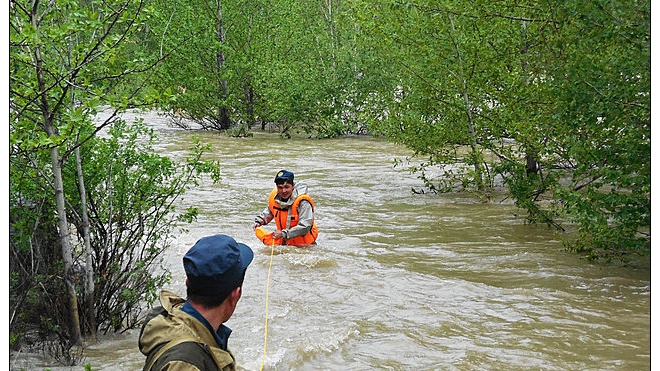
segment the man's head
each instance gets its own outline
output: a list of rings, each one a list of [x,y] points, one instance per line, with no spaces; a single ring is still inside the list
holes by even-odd
[[[253,251],[247,245],[236,242],[233,238],[222,234],[200,238],[192,248],[188,250],[183,259],[184,268],[187,278],[187,291],[188,299],[209,308],[220,305],[231,292],[238,287],[242,286],[246,269],[254,257]]]
[[[276,185],[284,184],[287,183],[293,185],[294,183],[294,175],[292,172],[285,170],[280,170],[276,175],[275,179],[274,181]]]
[[[279,197],[285,200],[288,200],[292,193],[294,189],[294,174],[286,170],[281,170],[276,174],[275,181]]]

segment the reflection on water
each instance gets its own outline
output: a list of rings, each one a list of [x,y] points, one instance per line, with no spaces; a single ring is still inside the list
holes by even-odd
[[[166,258],[175,278],[168,288],[183,295],[184,276],[180,260],[185,252],[200,236],[224,232],[253,247],[256,256],[247,273],[243,297],[228,324],[233,330],[229,345],[245,370],[289,370],[641,370],[650,369],[650,270],[591,264],[563,251],[558,237],[543,226],[527,226],[510,203],[481,204],[457,195],[414,195],[410,190],[422,183],[403,168],[393,166],[393,159],[405,159],[406,149],[374,138],[349,138],[330,140],[281,140],[277,135],[257,133],[253,138],[235,139],[216,133],[194,133],[214,146],[211,157],[221,161],[223,179],[220,185],[203,184],[187,194],[184,203],[199,207],[201,218],[176,240]],[[306,182],[317,206],[316,214],[320,235],[316,248],[263,247],[253,235],[251,226],[254,215],[265,206],[275,173],[283,167],[294,172],[297,180]],[[137,331],[106,338],[84,351],[94,370],[140,370],[145,359],[137,350]],[[181,156],[190,143],[193,133],[169,129],[160,119],[149,116],[160,132],[162,152]],[[33,369],[67,370],[23,353],[11,365],[17,370],[29,360]]]

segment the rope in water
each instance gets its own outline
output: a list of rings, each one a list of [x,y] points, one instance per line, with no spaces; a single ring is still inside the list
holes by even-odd
[[[268,295],[269,291],[270,279],[272,264],[274,248],[274,240],[271,244],[271,252],[268,273],[267,280],[266,293],[265,316],[264,347],[264,351],[260,371],[263,371],[267,352],[267,345],[268,323]]]

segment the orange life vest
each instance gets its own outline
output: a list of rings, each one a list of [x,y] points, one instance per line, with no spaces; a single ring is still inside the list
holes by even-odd
[[[296,226],[299,220],[298,211],[298,205],[303,200],[309,201],[314,211],[314,203],[311,197],[307,194],[299,195],[288,209],[281,209],[275,199],[277,192],[276,187],[269,196],[269,208],[274,217],[276,223],[277,229],[282,230],[287,228],[287,220],[289,217],[289,212],[291,212],[289,229]],[[260,228],[255,229],[255,233],[260,240],[267,245],[275,244],[280,245],[284,244],[297,246],[314,244],[318,236],[318,230],[315,221],[313,221],[312,227],[306,235],[287,239],[285,243],[282,238],[277,239],[273,239],[271,234]]]

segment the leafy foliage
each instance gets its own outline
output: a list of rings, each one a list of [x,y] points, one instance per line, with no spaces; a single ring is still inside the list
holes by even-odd
[[[209,147],[197,143],[184,162],[177,162],[154,153],[152,146],[155,136],[142,124],[137,123],[130,125],[118,120],[106,137],[97,137],[87,142],[82,148],[90,209],[95,285],[95,307],[99,326],[102,331],[122,331],[137,325],[142,306],[157,299],[157,292],[170,278],[169,272],[161,265],[162,257],[179,226],[194,220],[198,213],[194,208],[178,211],[176,206],[188,188],[196,185],[203,174],[210,174],[214,182],[219,180],[219,164],[200,159]],[[58,326],[49,325],[41,331],[66,331],[65,319],[66,307],[58,293],[63,289],[58,274],[61,258],[57,256],[55,231],[47,226],[56,224],[44,217],[52,214],[52,204],[48,188],[30,186],[43,182],[43,177],[36,173],[25,173],[25,167],[14,166],[22,157],[12,157],[10,217],[12,228],[11,242],[12,280],[10,287],[10,306],[21,314],[11,325],[12,329],[28,333],[28,323],[40,323],[34,316]],[[83,282],[84,262],[82,243],[82,221],[78,212],[80,200],[76,191],[74,164],[69,163],[65,166],[67,198],[71,205],[69,218],[77,234],[76,257],[79,285]],[[36,253],[38,266],[29,266]],[[28,300],[32,303],[27,306],[22,305]],[[47,308],[61,308],[57,312]]]
[[[97,138],[93,144],[85,147],[84,156],[87,160],[86,183],[89,189],[90,215],[95,267],[97,317],[102,330],[121,330],[134,327],[138,323],[140,313],[134,309],[146,302],[151,304],[157,297],[157,290],[169,280],[169,275],[160,265],[161,257],[172,239],[177,225],[195,220],[197,210],[192,208],[179,212],[175,206],[187,189],[196,185],[201,175],[210,172],[215,180],[220,180],[217,164],[202,161],[201,157],[209,148],[198,143],[184,162],[176,162],[169,158],[155,154],[152,146],[155,139],[152,131],[138,123],[129,126],[118,120],[110,130],[108,138]],[[70,217],[78,230],[82,230],[82,220],[75,214]],[[74,198],[71,205],[77,210],[79,206]]]
[[[372,122],[371,129],[413,149],[416,155],[426,159],[418,169],[430,189],[436,191],[474,190],[487,197],[502,184],[519,206],[527,211],[530,221],[542,221],[562,230],[576,224],[579,237],[566,245],[591,257],[625,257],[626,252],[649,252],[650,243],[650,2],[642,1],[631,4],[617,1],[582,3],[571,2],[556,6],[502,2],[440,2],[430,5],[402,2],[391,4],[379,1],[362,4],[378,23],[364,16],[362,23],[380,52],[396,61],[400,74],[391,73],[390,84],[383,84],[395,97],[386,120]]]
[[[156,44],[159,52],[168,55],[153,82],[158,89],[170,92],[171,98],[160,101],[160,107],[174,116],[181,115],[192,120],[204,129],[225,130],[230,128],[218,124],[221,108],[227,108],[231,117],[230,126],[265,127],[275,128],[285,136],[298,132],[319,137],[331,137],[343,134],[361,132],[360,125],[346,113],[361,103],[359,95],[364,91],[358,87],[356,76],[363,72],[359,62],[364,57],[358,53],[351,23],[342,22],[350,10],[340,1],[288,1],[266,2],[255,0],[240,3],[219,1],[169,2],[158,3],[159,11],[150,24],[150,36],[145,43],[156,53]]]
[[[176,226],[195,219],[195,209],[177,211],[176,204],[187,189],[208,173],[218,181],[217,164],[202,160],[201,156],[208,148],[198,143],[182,164],[154,154],[151,144],[154,137],[142,127],[124,124],[116,118],[128,107],[148,105],[155,91],[147,89],[137,97],[147,78],[146,73],[156,65],[160,57],[138,47],[150,10],[142,1],[31,2],[12,0],[10,4],[10,307],[10,334],[14,348],[35,341],[57,341],[57,357],[72,359],[70,349],[77,341],[75,332],[85,325],[72,324],[73,313],[89,307],[95,311],[98,323],[87,323],[86,333],[96,333],[96,325],[105,330],[122,330],[136,325],[141,306],[155,299],[155,291],[169,278],[158,262]],[[85,179],[90,210],[93,260],[87,265],[82,239],[84,231],[80,214],[82,207],[78,178]],[[74,305],[69,299],[82,289],[90,271],[97,286],[90,304],[82,294]],[[68,241],[69,234],[78,237],[73,246],[70,269],[63,241]],[[77,174],[74,153],[78,148],[81,153],[82,174]],[[94,121],[102,105],[110,115],[100,122]],[[63,187],[57,185],[56,171],[62,170]],[[68,223],[67,228],[60,228],[64,215]],[[105,138],[97,135],[112,126]],[[64,199],[61,208],[56,200]]]

